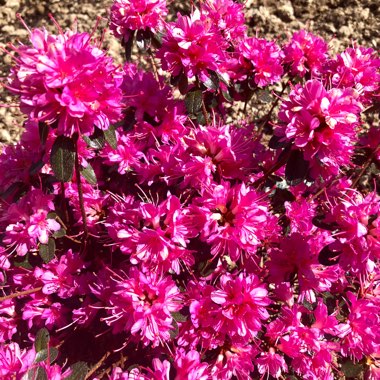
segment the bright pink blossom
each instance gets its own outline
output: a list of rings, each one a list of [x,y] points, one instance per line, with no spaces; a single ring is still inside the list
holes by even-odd
[[[257,86],[263,87],[280,81],[283,71],[282,63],[283,53],[279,47],[273,42],[262,39],[251,37],[242,41],[239,48],[241,52],[241,60],[247,60],[252,65],[254,81]]]
[[[353,152],[353,144],[357,141],[356,130],[359,124],[359,114],[361,110],[361,106],[357,99],[357,95],[350,89],[343,90],[334,88],[330,90],[325,89],[322,83],[316,80],[309,80],[304,86],[296,85],[291,92],[288,99],[283,102],[279,113],[280,125],[275,133],[286,141],[291,141],[294,149],[298,149],[302,151],[305,160],[309,161],[312,168],[312,173],[314,177],[323,170],[328,174],[336,175],[341,167],[350,163],[350,158]]]
[[[163,27],[163,21],[168,12],[165,0],[115,0],[110,11],[110,29],[116,37],[122,39],[126,42],[130,39],[134,31],[146,31],[159,32]]]
[[[309,77],[317,77],[321,75],[322,68],[328,57],[327,50],[328,52],[328,45],[323,39],[315,35],[304,30],[299,31],[294,33],[290,41],[283,49],[285,55],[284,59],[284,63],[288,63],[290,66],[290,73],[294,76],[298,75],[299,77],[303,77],[308,74]]]
[[[254,254],[257,248],[263,241],[274,233],[277,229],[276,218],[267,211],[269,211],[268,204],[262,195],[242,184],[231,186],[229,182],[223,182],[219,185],[213,184],[209,190],[204,192],[203,196],[196,199],[196,203],[201,205],[197,210],[198,215],[206,220],[204,225],[201,237],[206,241],[212,245],[211,251],[213,255],[229,255],[234,262],[239,259],[243,251]]]
[[[221,73],[220,67],[225,58],[223,48],[226,44],[222,37],[216,29],[211,20],[206,18],[199,10],[195,10],[190,17],[178,15],[178,20],[174,23],[167,24],[167,34],[164,38],[162,47],[159,51],[157,56],[161,58],[162,67],[170,72],[173,76],[177,76],[183,72],[187,77],[192,78],[196,76],[202,81],[206,81],[210,77],[209,70]]]
[[[58,127],[58,133],[70,136],[76,132],[90,136],[95,126],[103,130],[108,128],[111,123],[115,122],[120,118],[121,110],[121,91],[119,87],[122,79],[121,72],[114,65],[109,57],[91,41],[91,36],[86,33],[75,33],[70,31],[57,35],[49,34],[46,30],[34,29],[29,36],[32,46],[22,45],[14,48],[18,56],[7,87],[12,93],[20,96],[20,108],[32,120],[44,122]]]
[[[151,342],[154,347],[165,341],[170,340],[170,332],[173,328],[172,324],[173,320],[171,313],[178,311],[182,308],[181,301],[181,295],[173,280],[169,277],[165,277],[152,273],[146,275],[134,268],[130,268],[129,277],[125,279],[119,278],[115,278],[116,284],[114,292],[109,301],[109,308],[111,316],[103,319],[109,324],[114,327],[114,331],[125,331],[129,332],[134,336],[139,336],[144,345],[148,346]]]

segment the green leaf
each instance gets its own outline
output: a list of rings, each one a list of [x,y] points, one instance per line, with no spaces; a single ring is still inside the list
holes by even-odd
[[[54,238],[49,238],[48,243],[49,244],[40,244],[39,250],[39,254],[42,259],[45,263],[49,263],[55,256],[55,251],[56,247]]]
[[[223,76],[223,75],[217,72],[215,72],[219,80],[222,82],[228,87],[230,84]]]
[[[127,61],[131,61],[132,50],[133,46],[135,31],[130,31],[130,34],[128,39],[126,42],[123,37],[122,44],[125,50],[125,56]]]
[[[359,374],[364,371],[363,365],[359,363],[353,363],[350,359],[342,364],[341,368],[346,378],[353,378],[357,379]]]
[[[87,181],[89,183],[92,185],[96,185],[97,184],[97,180],[96,175],[91,165],[89,164],[84,168],[82,168],[81,173],[81,174]]]
[[[233,99],[229,93],[228,90],[226,91],[222,91],[222,94],[225,100],[229,102],[233,102]]]
[[[179,329],[178,324],[175,320],[174,318],[172,322],[173,329],[171,329],[169,330],[169,334],[171,339],[175,339],[178,335],[179,333]]]
[[[27,374],[27,380],[49,380],[45,369],[42,367],[36,367],[38,368],[33,368],[28,371]]]
[[[117,141],[116,134],[115,130],[113,126],[110,126],[108,129],[103,131],[105,139],[110,146],[114,149],[118,148],[117,147]]]
[[[47,349],[50,338],[50,336],[48,331],[46,328],[42,328],[37,332],[34,344],[36,352],[39,352],[44,349]]]
[[[49,131],[49,125],[43,122],[40,122],[38,126],[39,126],[39,133],[40,141],[42,145],[45,145],[48,135]]]
[[[52,148],[50,156],[50,162],[54,173],[56,178],[60,181],[67,182],[71,180],[73,174],[75,161],[75,148],[73,140],[71,138],[64,136],[58,136],[55,141]]]
[[[44,349],[40,351],[36,354],[35,360],[35,364],[36,363],[42,362],[48,360],[48,363],[51,364],[55,361],[58,355],[58,349],[54,347],[49,347],[51,348]]]
[[[103,131],[96,127],[94,133],[90,136],[83,136],[83,140],[87,143],[88,147],[99,150],[103,148],[105,144],[105,140]]]
[[[55,238],[60,238],[65,236],[66,235],[66,231],[63,227],[59,230],[54,232],[52,236]]]
[[[202,108],[202,91],[200,90],[194,90],[196,91],[191,91],[186,95],[185,99],[185,103],[188,114],[196,116],[201,110]]]
[[[172,312],[171,315],[176,322],[186,322],[187,320],[187,316],[182,314],[183,313],[177,312]]]
[[[57,217],[57,213],[55,211],[51,211],[47,214],[46,218],[49,219],[54,219],[54,221]]]
[[[13,264],[16,268],[17,267],[28,269],[33,269],[33,266],[30,264],[29,259],[29,253],[25,254],[27,255],[20,257],[21,256],[17,256],[13,262]]]
[[[208,70],[209,74],[209,76],[206,80],[202,82],[207,88],[212,90],[217,91],[219,87],[219,78],[217,74],[214,71]]]
[[[89,369],[86,363],[84,362],[77,362],[70,367],[71,371],[71,374],[63,380],[84,380],[89,370]]]

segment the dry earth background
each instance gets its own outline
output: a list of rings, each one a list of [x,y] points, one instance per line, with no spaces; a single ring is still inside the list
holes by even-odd
[[[380,49],[380,0],[297,0],[293,1],[279,0],[246,0],[246,18],[252,34],[258,33],[260,37],[275,37],[281,40],[287,37],[287,33],[304,28],[322,36],[328,41],[333,52],[339,52],[356,40],[359,44],[376,49]],[[29,27],[39,27],[44,26],[50,30],[55,30],[54,26],[49,19],[49,13],[53,14],[62,28],[69,27],[77,18],[78,24],[78,29],[82,31],[89,31],[93,28],[97,16],[108,17],[108,10],[112,0],[97,1],[49,0],[0,0],[0,46],[17,40],[26,41],[28,33],[15,16],[19,12]],[[16,141],[21,135],[23,118],[16,108],[8,108],[0,107],[0,143],[7,143]],[[121,51],[118,41],[108,35],[105,41],[105,46],[116,59],[120,61]],[[4,78],[8,72],[11,61],[9,56],[3,55],[0,61],[0,76]],[[12,98],[4,89],[0,89],[0,103],[12,103]],[[172,0],[171,5],[176,8],[186,7],[190,1]],[[101,26],[106,27],[106,20],[102,20]]]

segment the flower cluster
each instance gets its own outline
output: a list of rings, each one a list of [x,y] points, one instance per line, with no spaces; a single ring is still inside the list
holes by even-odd
[[[107,57],[105,53],[91,41],[92,36],[87,33],[76,33],[69,31],[57,35],[49,34],[45,29],[35,29],[30,32],[31,46],[22,45],[17,47],[11,46],[18,56],[7,87],[11,92],[20,96],[20,108],[32,121],[43,122],[58,128],[58,133],[71,136],[75,133],[91,135],[95,126],[103,130],[108,128],[111,122],[115,122],[120,118],[121,110],[120,102],[122,94],[120,88],[122,77],[121,73],[114,65],[111,58]]]
[[[165,0],[118,0],[113,3],[110,12],[110,28],[115,36],[116,37],[122,39],[126,42],[130,39],[134,31],[146,31],[159,32],[163,27],[163,20],[168,13]]]
[[[296,32],[286,41],[251,37],[244,18],[243,5],[232,0],[206,0],[192,6],[187,15],[170,15],[168,23],[163,20],[169,11],[164,0],[116,0],[111,9],[111,30],[121,40],[128,59],[132,49],[138,56],[117,69],[91,34],[59,30],[58,36],[41,29],[30,30],[30,44],[13,46],[15,64],[5,86],[19,98],[21,110],[26,114],[25,131],[17,144],[0,148],[0,378],[69,380],[74,379],[176,379],[320,379],[351,378],[380,379],[380,185],[377,173],[380,166],[380,128],[376,119],[380,82],[380,58],[374,50],[356,45],[333,57],[323,39],[307,31]]]

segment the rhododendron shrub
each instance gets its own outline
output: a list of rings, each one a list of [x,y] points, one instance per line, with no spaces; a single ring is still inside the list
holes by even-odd
[[[304,29],[282,40],[272,40],[259,33],[252,37],[245,22],[243,5],[232,0],[210,0],[192,3],[189,13],[173,15],[171,6],[160,0],[115,0],[110,10],[110,31],[123,45],[127,62],[117,67],[95,35],[74,30],[52,32],[28,28],[29,42],[9,44],[5,50],[15,62],[3,84],[16,98],[25,117],[24,132],[18,144],[0,147],[0,379],[178,379],[380,379],[380,197],[379,193],[380,137],[379,115],[380,57],[374,49],[355,44],[333,57],[325,40]]]

